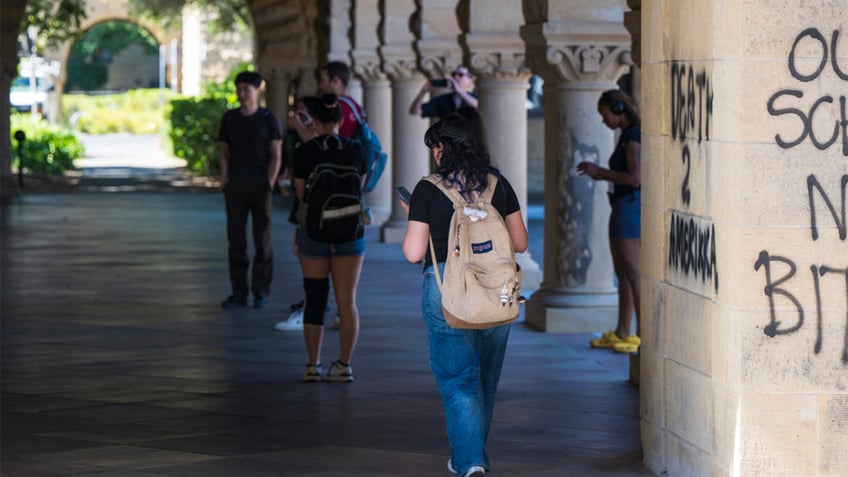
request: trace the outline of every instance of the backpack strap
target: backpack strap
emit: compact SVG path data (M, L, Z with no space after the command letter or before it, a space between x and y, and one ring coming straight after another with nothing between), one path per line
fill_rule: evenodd
M358 123L363 124L367 124L367 119L365 116L364 111L360 114L358 105L352 100L346 96L341 95L337 98L349 106L353 112L355 116Z

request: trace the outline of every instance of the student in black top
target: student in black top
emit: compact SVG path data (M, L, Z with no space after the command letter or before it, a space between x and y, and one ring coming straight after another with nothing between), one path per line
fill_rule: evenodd
M444 78L446 85L452 91L435 97L425 103L423 98L434 90L433 80L427 81L423 86L409 108L409 114L429 118L442 118L464 109L476 109L478 105L478 100L472 92L474 88L474 78L471 72L465 66L459 66L450 76Z
M610 217L609 238L615 273L618 280L619 301L617 329L605 332L599 339L591 340L590 345L597 348L611 348L617 352L637 352L641 342L639 335L640 309L640 191L641 181L640 164L641 120L637 106L628 95L618 90L610 90L603 93L598 102L598 111L605 125L611 129L621 129L621 135L609 162L609 168L605 169L593 163L583 162L577 165L578 171L594 180L608 181L614 185L610 198L612 212ZM631 335L631 324L634 313L636 317L636 333Z
M486 329L454 329L448 325L442 312L441 297L434 271L434 265L443 273L451 218L454 208L450 199L429 181L420 180L414 189L409 205L403 204L410 218L403 242L403 253L410 262L425 262L422 310L427 328L430 363L442 400L451 452L448 469L464 477L481 476L489 469L489 460L485 448L493 412L494 402L510 328L508 324ZM492 203L504 219L514 250L520 252L526 251L528 239L518 200L509 182L493 168L481 137L480 125L458 115L450 115L434 124L425 134L425 144L432 149L438 175L468 199L476 199L488 185L489 173L497 175L497 185ZM432 265L428 246L431 233L438 263Z
M272 202L273 187L280 169L283 131L279 118L272 112L259 106L258 100L265 83L259 73L246 71L238 74L235 79L236 91L240 106L225 113L222 118L218 138L220 145L220 176L226 204L229 269L232 293L221 305L225 308L247 305L248 292L253 292L255 308L264 308L267 304L273 269L273 260L271 240ZM247 243L246 232L248 217L252 220L254 251L253 266L250 286L247 278L250 262L247 255Z
M312 381L353 382L352 369L350 365L359 332L359 316L356 304L356 293L365 252L365 237L339 243L320 242L309 237L304 223L299 223L296 235L296 248L304 278L305 304L303 312L303 331L309 360L303 381ZM357 142L338 136L338 129L342 119L342 111L337 94L324 94L313 118L316 136L296 149L294 164L294 185L298 199L303 201L306 196L307 179L316 165L327 162L354 166L360 171L361 181L365 178L366 164L365 151ZM339 357L323 375L321 362L321 349L324 327L323 323L330 285L329 278L332 277L334 294L338 306L339 322Z

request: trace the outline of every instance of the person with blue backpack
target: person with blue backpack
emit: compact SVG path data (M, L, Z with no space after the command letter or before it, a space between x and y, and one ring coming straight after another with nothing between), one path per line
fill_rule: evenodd
M351 363L359 332L359 315L356 303L356 293L365 253L364 227L361 221L361 197L366 168L365 152L360 144L338 135L342 112L337 94L324 94L313 118L316 136L295 150L293 178L296 194L301 203L299 209L295 245L303 275L305 298L303 313L303 331L308 357L307 368L302 381L353 382ZM330 287L331 278L339 317L339 356L324 374L321 359L325 314Z
M364 192L370 192L375 187L385 167L387 160L387 156L382 150L381 144L377 136L367 123L367 117L363 108L351 97L347 93L348 84L351 78L351 72L348 65L339 61L333 61L321 66L319 87L322 94L334 94L339 97L342 114L342 121L339 127L339 136L355 140L365 149L366 157L366 177L364 185Z

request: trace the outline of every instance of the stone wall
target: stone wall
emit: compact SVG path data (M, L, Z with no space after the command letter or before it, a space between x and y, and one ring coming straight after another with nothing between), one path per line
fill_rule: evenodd
M658 474L709 476L848 476L848 264L846 229L846 186L848 182L848 141L846 137L846 95L848 91L848 27L844 0L764 2L658 0L642 2L643 210L642 285L642 436L647 464Z

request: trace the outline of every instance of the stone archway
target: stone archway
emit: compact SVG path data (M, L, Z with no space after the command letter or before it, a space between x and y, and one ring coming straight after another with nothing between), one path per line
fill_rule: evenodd
M148 31L155 39L159 45L168 45L175 41L178 46L181 39L181 35L179 29L166 29L155 23L141 18L131 17L127 0L89 0L86 4L86 18L80 27L80 31L86 31L100 24L110 21L123 21L135 24ZM61 99L67 77L67 61L73 41L68 41L55 48L45 51L44 58L48 61L58 61L61 66L60 71L54 82L55 93L51 98L50 110L54 119L61 117ZM179 56L176 71L179 76ZM170 68L166 73L167 78L171 76Z

